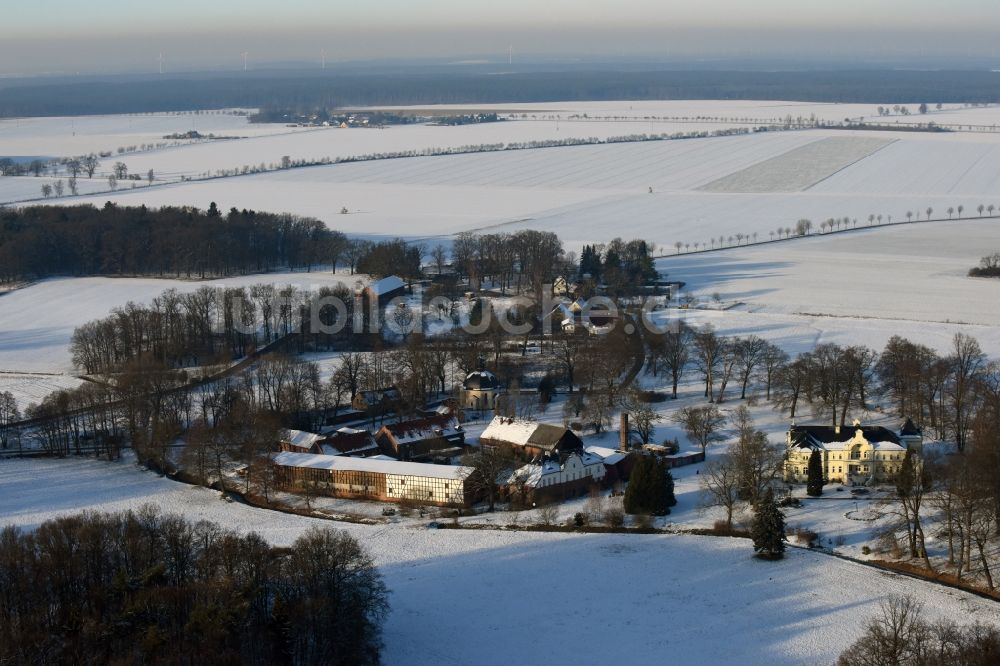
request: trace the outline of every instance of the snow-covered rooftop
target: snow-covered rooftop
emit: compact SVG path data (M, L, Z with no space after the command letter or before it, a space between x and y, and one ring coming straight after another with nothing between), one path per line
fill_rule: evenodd
M502 441L523 446L527 444L538 425L537 422L497 416L493 419L480 436L481 439Z
M323 439L322 435L299 430L290 429L286 431L285 441L294 446L299 448L303 448L307 449L312 447L318 440Z
M368 472L456 480L462 480L471 473L472 468L461 466L454 466L386 460L380 457L366 458L287 452L274 454L274 462L280 466L330 470Z
M612 465L616 464L625 458L626 454L616 449L592 445L585 447L586 453L596 456L602 459L604 464L608 465Z
M585 453L581 455L571 453L566 462L562 464L556 460L548 459L538 463L530 463L522 466L509 475L508 479L519 478L524 480L525 485L533 487L538 485L542 478L558 474L564 469L566 464L574 457L579 457L585 469L597 465L603 466L604 462L601 457L590 453ZM507 482L502 478L500 482Z
M370 292L376 296L381 296L403 288L404 284L403 280L397 276L387 276L368 285Z

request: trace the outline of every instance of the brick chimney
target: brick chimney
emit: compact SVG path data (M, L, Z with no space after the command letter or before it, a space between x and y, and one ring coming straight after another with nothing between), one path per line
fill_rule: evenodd
M619 450L626 453L629 449L629 416L627 411L622 411L620 419L620 435Z

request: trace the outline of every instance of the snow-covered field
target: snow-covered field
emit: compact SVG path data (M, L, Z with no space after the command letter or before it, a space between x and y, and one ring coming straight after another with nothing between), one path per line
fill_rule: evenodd
M884 573L816 553L792 550L782 563L762 563L750 557L750 545L744 540L686 536L582 535L492 531L430 530L416 522L371 526L324 522L222 502L214 491L180 485L123 463L77 460L0 460L0 522L32 527L53 516L85 509L119 510L151 503L194 519L208 519L242 531L257 531L274 544L288 544L309 525L320 524L347 529L370 550L390 586L392 611L385 626L386 664L614 662L627 652L631 663L650 663L668 656L687 663L828 664L860 634L865 621L889 594L910 594L923 602L929 618L1000 623L998 605L967 594Z
M38 177L30 176L0 177L0 202L7 201L44 200L42 189L44 185L54 186L59 180L63 181L64 191L68 197L70 191L65 178L50 177L42 176ZM83 195L106 191L110 189L106 178L96 176L91 179L80 177L77 182L78 192ZM133 182L138 186L145 186L145 181L125 181L120 185L121 189L131 189Z
M111 160L119 159L116 149L144 144L168 142L163 136L195 131L207 135L246 137L294 131L280 124L249 124L245 115L235 115L226 111L190 112L62 117L12 118L0 119L0 156L68 157L109 151L116 154Z
M995 183L1000 179L1000 136L982 135L980 143L965 135L934 136L811 130L676 141L571 147L402 159L322 166L64 199L64 203L89 202L98 205L109 199L125 204L206 206L213 200L224 209L232 206L287 212L316 217L347 233L366 236L401 235L412 238L450 235L464 230L487 228L535 228L555 231L576 251L582 244L609 240L609 227L625 237L643 237L662 246L701 243L738 233L766 238L777 228L793 227L798 219L824 220L846 216L863 222L872 214L903 221L908 211L922 216L928 207L943 216L948 208L964 206L967 216L980 205L997 204ZM893 143L858 160L859 156L881 141ZM698 190L715 181L725 192ZM815 157L803 168L800 150ZM844 145L866 148L860 152L842 150ZM919 186L906 186L906 177L919 181ZM338 215L345 206L353 215Z
M30 286L0 295L0 371L28 373L71 373L73 369L69 345L74 328L88 322L105 316L114 308L130 302L147 303L168 289L189 292L205 285L216 287L234 287L265 283L280 285L292 285L302 290L316 289L321 286L342 283L352 286L356 280L366 276L350 276L343 273L316 272L310 273L294 273L253 275L206 281L144 278L86 278L46 280Z
M984 254L1000 249L1000 220L959 220L955 221L897 225L739 248L722 252L664 257L658 266L706 297L718 291L725 300L738 300L747 304L749 310L788 314L808 313L842 317L861 317L994 326L1000 319L1000 281L966 276Z
M78 388L84 381L71 376L44 374L27 374L0 372L0 393L9 392L14 396L19 410L22 414L30 404L39 404L48 395L59 390Z
M1000 203L1000 135L924 135L894 142L870 157L814 186L811 191L825 193L854 193L864 195L878 194L909 197L914 195L945 194L955 197L954 203L964 203L968 211L980 202L970 197L987 199L982 203Z
M776 157L758 163L705 185L702 189L711 192L751 193L760 192L795 192L807 189L858 161L868 157L889 144L888 140L875 137L847 136L843 137L831 137L810 143Z
M388 126L384 128L300 128L293 134L252 137L244 140L221 143L204 143L123 157L131 172L144 173L151 168L163 178L176 179L182 175L195 177L203 174L249 166L279 164L283 156L313 161L328 157L332 159L392 152L436 150L488 144L575 139L604 139L635 134L669 134L714 131L731 127L748 127L748 123L667 122L659 121L510 120L502 122L451 126L420 124Z

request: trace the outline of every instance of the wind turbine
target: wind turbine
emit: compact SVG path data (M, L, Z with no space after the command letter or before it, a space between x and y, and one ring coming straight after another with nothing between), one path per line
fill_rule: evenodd
M159 74L163 75L164 71L164 57L162 52L160 52L158 57L157 59L159 66Z
M245 51L241 53L241 54L243 62L243 71L247 71L247 66L248 52Z
M512 66L512 45L509 45L508 50L508 64Z

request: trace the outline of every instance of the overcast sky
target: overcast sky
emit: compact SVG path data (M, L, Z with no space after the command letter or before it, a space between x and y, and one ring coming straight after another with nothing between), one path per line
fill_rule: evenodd
M250 51L252 61L318 60L322 48L331 62L385 58L503 58L509 45L523 57L695 57L760 55L835 57L846 55L901 58L934 55L988 57L994 54L991 31L1000 26L1000 1L994 0L769 0L495 0L169 0L161 3L132 0L103 0L83 4L77 0L6 1L0 13L0 73L155 70L159 52L173 69L222 68L238 65L240 51Z

